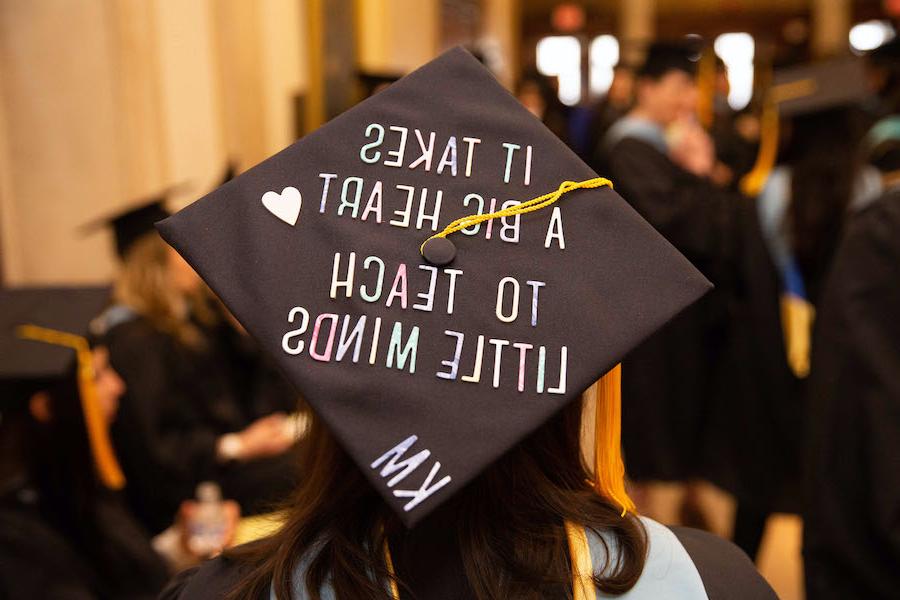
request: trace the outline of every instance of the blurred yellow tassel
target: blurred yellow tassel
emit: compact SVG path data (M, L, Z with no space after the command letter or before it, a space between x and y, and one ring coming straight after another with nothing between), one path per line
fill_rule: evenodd
M696 78L698 94L696 110L698 121L707 130L713 126L715 117L714 107L717 65L715 52L708 48L701 57Z
M759 149L756 162L750 172L745 175L740 182L740 189L743 194L749 197L755 197L759 195L776 163L779 143L779 112L774 102L767 102L764 107L760 119L760 132Z
M810 370L811 338L812 327L815 317L815 308L806 299L790 294L783 294L780 299L780 309L783 334L788 363L793 373L799 378L804 378L808 376Z
M23 325L16 330L20 338L33 340L73 349L76 353L78 388L89 442L98 475L102 483L109 489L118 490L124 487L125 479L116 457L109 438L108 431L96 393L94 378L93 357L86 338L69 333L31 325Z
M594 456L595 474L594 487L600 494L622 506L622 517L628 512L635 512L636 508L625 489L625 472L621 449L621 365L617 365L602 377L597 384L597 394L595 418L595 452Z

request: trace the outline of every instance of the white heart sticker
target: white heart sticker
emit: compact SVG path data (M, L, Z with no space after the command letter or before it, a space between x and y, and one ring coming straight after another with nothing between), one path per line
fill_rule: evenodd
M293 187L285 187L280 194L273 191L266 192L262 197L262 203L267 210L283 221L293 226L297 223L301 209L302 199L300 191Z

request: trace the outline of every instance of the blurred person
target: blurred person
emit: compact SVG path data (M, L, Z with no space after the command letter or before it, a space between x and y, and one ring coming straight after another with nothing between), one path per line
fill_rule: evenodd
M166 213L158 201L156 210L141 208L130 212L129 242L123 245L123 261L113 289L113 304L94 323L108 344L111 363L128 386L111 433L130 484L125 493L134 512L153 534L162 530L182 501L191 497L199 482L209 479L220 483L226 496L237 500L246 514L259 513L293 484L290 449L295 441L292 421L282 412L270 412L253 404L260 386L272 392L267 382L256 377L276 374L256 361L243 336L224 320L199 277L151 228ZM262 404L272 407L270 395Z
M900 117L892 116L880 121L865 142L869 161L880 170L885 188L880 198L847 220L846 232L837 249L832 270L824 286L817 318L810 377L810 409L806 424L805 463L807 467L803 553L808 597L819 599L859 597L893 599L900 587L900 480L900 326L897 315L900 299Z
M691 48L658 42L649 48L646 61L637 73L634 108L611 127L601 146L611 178L624 198L716 285L721 285L726 273L724 265L729 258L732 200L710 180L716 162L713 142L696 121L696 65ZM681 523L683 510L690 507L696 490L685 483L703 477L703 454L724 326L724 303L718 290L681 314L635 349L625 361L623 391L625 397L623 442L628 470L639 506L647 514L666 523Z
M304 473L278 532L181 577L171 587L166 598L302 598L459 600L498 599L530 600L621 596L636 600L664 598L769 599L775 596L745 556L727 541L698 531L667 527L637 514L626 492L620 445L620 370L616 364L642 339L710 289L710 283L602 180L508 95L494 77L463 49L453 49L245 174L239 181L158 224L164 239L185 256L303 393L316 414L302 466ZM442 130L479 135L481 167L465 180L442 178L449 196L474 187L487 196L520 198L521 238L514 243L467 235L453 225L423 243L426 232L311 211L299 221L260 205L256 191L316 177L327 165L357 164L361 145L330 142L339 132L362 132L378 119L394 123L401 116L411 127L439 120ZM435 310L394 305L374 290L375 268L363 274L355 261L366 254L397 273L397 296L428 287L422 270L437 275L451 260L461 283L447 295L446 281L434 292ZM523 318L504 318L493 282L525 277L543 286L540 307ZM540 160L529 179L502 178L502 142L524 141ZM365 171L373 179L424 186L440 175L421 168L400 170L374 160ZM566 214L565 247L546 244L546 220ZM490 219L511 213L484 212L458 204L443 219ZM586 406L594 425L589 457L581 453L582 413ZM337 352L339 321L347 333L355 322L361 334ZM373 321L393 331L390 343L369 337ZM483 354L484 342L512 346L522 350ZM302 269L264 257L303 256ZM395 362L406 331L413 331L401 367ZM239 240L244 252L228 252Z
M880 118L900 113L900 37L896 37L870 52L866 57L867 77L869 88L873 95L871 97L875 102L869 108L876 118Z
M559 138L568 144L569 140L568 129L568 109L560 100L558 94L558 86L555 79L545 76L534 70L528 70L522 77L516 87L515 96L525 107Z
M713 140L718 163L713 177L720 185L735 188L737 183L752 169L756 153L756 141L752 133L747 131L747 119L753 119L752 115L746 112L736 112L729 104L730 85L727 67L721 59L716 56L715 82L713 100L713 120L710 134Z
M172 571L191 566L209 555L195 553L190 533L197 506L191 502L183 503L176 520L164 533L152 539L126 508L118 491L125 483L109 441L107 428L115 418L124 383L109 365L107 350L99 343L91 347L83 336L91 318L104 305L109 291L103 288L27 289L0 291L2 319L0 381L0 586L0 597L12 600L40 598L80 599L109 598L155 598ZM221 550L232 537L238 513L236 504L229 502L224 505L226 519L212 551Z
M859 62L840 60L809 66L796 67L778 72L770 95L780 117L777 160L755 201L753 218L764 251L753 258L755 265L745 270L749 312L733 322L732 342L741 347L734 359L729 437L733 463L731 488L738 500L733 540L753 558L757 553L768 516L774 512L800 513L802 497L802 456L804 421L817 410L814 404L807 407L805 400L812 326L832 260L848 218L877 195L880 185L876 172L863 167L859 154L861 122L859 108L866 92Z
M613 78L607 91L598 101L582 110L583 115L578 120L573 115L570 131L571 138L576 142L577 153L599 173L605 173L605 166L601 164L602 156L598 156L597 150L607 131L613 124L626 114L633 104L634 70L629 64L619 63L613 70Z

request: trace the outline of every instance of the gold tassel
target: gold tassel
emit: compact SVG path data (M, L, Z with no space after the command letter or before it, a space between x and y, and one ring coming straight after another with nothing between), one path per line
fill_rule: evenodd
M749 197L757 197L762 190L777 160L779 140L779 112L775 103L771 101L766 101L760 119L760 134L759 149L756 162L750 172L745 175L740 182L740 189L743 194Z
M109 489L118 490L124 488L125 480L108 435L108 431L97 396L94 380L93 358L88 341L82 337L69 333L31 325L17 327L17 334L20 338L33 340L73 349L76 353L79 394L89 442L98 476L103 484Z
M714 108L714 102L716 90L716 57L715 53L711 48L704 52L700 58L696 80L698 93L698 97L696 109L698 121L703 128L708 129L713 126L715 117Z
M625 472L621 449L621 365L619 364L606 373L597 383L597 395L595 417L595 453L594 457L595 473L594 487L600 494L622 506L622 517L628 512L635 512L636 508L625 489Z
M815 317L815 309L811 303L800 297L790 294L783 294L780 299L782 330L788 364L795 376L802 379L809 375L810 365L812 328Z

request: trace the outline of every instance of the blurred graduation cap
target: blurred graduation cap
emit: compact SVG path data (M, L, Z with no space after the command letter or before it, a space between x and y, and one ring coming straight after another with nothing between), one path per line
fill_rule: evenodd
M401 74L386 72L377 72L360 69L356 73L359 82L363 89L363 93L365 97L371 96L377 92L382 90L399 80L402 76Z
M228 182L235 177L237 173L237 169L235 163L229 160L226 164L225 168L220 179L219 186L221 186Z
M858 104L867 96L867 87L863 65L860 59L850 57L779 70L774 75L772 86L768 93L769 101L777 107L780 116L787 117L813 113L837 107Z
M767 92L761 117L760 146L756 164L741 182L741 189L747 196L755 196L760 193L777 160L779 141L779 122L781 118L801 116L839 107L860 104L865 98L868 90L862 61L857 58L848 57L778 70L774 73L771 86Z
M100 478L109 488L118 489L124 485L124 478L115 457L94 388L93 360L87 336L90 321L101 312L109 301L109 289L104 287L86 288L29 288L0 290L0 356L4 357L0 365L0 379L4 392L0 407L2 412L4 403L21 402L37 391L49 389L69 377L76 378L90 446Z
M649 44L644 61L637 71L637 76L657 79L672 71L681 71L692 76L696 75L700 58L701 47L699 43L687 41L676 42L672 41L662 41Z
M619 361L642 340L711 288L701 274L519 102L470 54L459 48L449 51L158 225L162 236L197 270L252 336L271 354L372 484L407 525L411 527L601 378L595 477L596 489L626 510L634 508L624 489L619 433Z
M166 207L167 200L174 194L184 190L188 186L184 183L179 183L167 187L152 195L130 203L124 208L90 221L81 228L83 232L90 233L102 228L110 227L114 235L116 252L119 258L123 259L134 244L145 235L155 231L154 224L168 217L171 213ZM229 176L228 169L222 178ZM228 180L224 179L223 184Z

